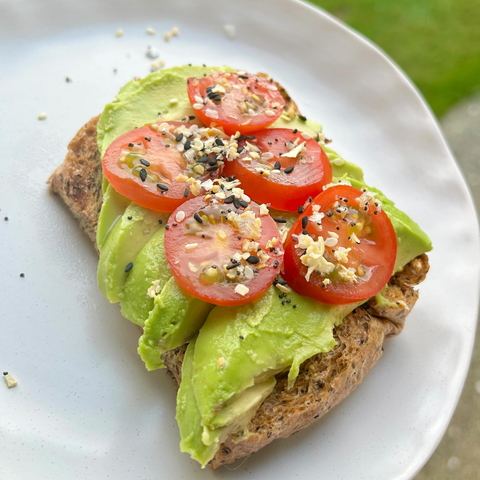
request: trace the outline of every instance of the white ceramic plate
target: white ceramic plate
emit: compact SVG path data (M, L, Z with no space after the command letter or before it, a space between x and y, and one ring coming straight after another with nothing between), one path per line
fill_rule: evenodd
M0 384L0 479L53 479L96 478L134 479L241 478L408 479L418 471L437 445L455 408L465 378L473 344L478 295L479 243L475 213L467 188L432 115L411 83L380 51L341 24L310 6L290 0L196 1L49 1L0 0L0 216L1 297L0 370L10 370L21 382L11 391ZM145 53L148 44L157 47L168 66L187 63L228 64L251 71L268 71L286 87L306 115L323 123L335 149L364 168L368 182L381 188L417 221L432 238L431 271L401 337L386 342L384 357L352 395L319 422L287 440L273 442L235 471L201 472L197 464L178 451L179 436L174 416L175 393L172 382L162 370L148 374L136 353L139 331L120 316L118 305L109 305L96 288L96 253L60 200L48 194L45 181L64 157L67 144L82 124L100 111L126 81L150 72ZM162 34L177 24L182 34L165 44ZM236 40L227 39L222 28L226 23L237 26ZM49 119L39 122L36 115L45 110ZM157 30L157 36L146 36L149 25ZM117 27L125 29L123 38L115 38Z

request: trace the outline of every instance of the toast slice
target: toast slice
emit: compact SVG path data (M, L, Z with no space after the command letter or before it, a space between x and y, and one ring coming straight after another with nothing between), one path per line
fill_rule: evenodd
M383 294L391 302L388 307L379 305L372 299L348 315L341 324L333 330L337 345L329 352L316 355L303 363L293 389L287 390L286 374L278 374L275 390L266 398L247 428L249 434L243 441L236 443L242 434L230 435L220 447L209 467L214 468L231 463L257 451L275 439L287 437L317 420L352 392L381 356L385 338L398 335L403 329L406 317L418 299L418 292L413 288L424 280L429 268L427 255L423 254L410 262L403 270L392 277ZM57 168L48 181L51 191L59 195L79 222L80 226L90 238L96 247L96 229L102 202L102 178L101 160L97 145L96 127L99 117L94 117L81 128L68 146L68 152L63 164ZM168 370L178 385L181 379L181 368L186 346L182 346L165 353L163 359ZM299 114L298 109L283 87L276 83L285 100L287 112Z

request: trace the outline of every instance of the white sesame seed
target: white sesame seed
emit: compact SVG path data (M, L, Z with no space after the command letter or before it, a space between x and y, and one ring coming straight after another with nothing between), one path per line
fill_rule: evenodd
M278 89L274 84L270 84L269 86L268 84L266 88L269 90L273 91L277 91Z
M345 160L339 157L339 158L334 159L331 163L337 166L342 166L345 162Z
M275 116L275 112L272 110L265 110L264 114L265 113L268 116Z
M146 29L146 33L149 35L155 35L156 31L151 27L149 27Z
M301 132L301 137L305 139L306 140L308 140L312 138L308 133L303 132L302 134Z
M223 28L225 33L226 34L228 38L233 39L236 37L236 28L235 26L230 24L226 24Z
M213 109L207 108L205 112L205 115L210 118L218 119L219 117L218 113L217 111Z
M194 100L195 98L195 102L199 103L203 103L203 98L201 96L197 95L195 95Z
M115 34L117 38L118 37L122 37L124 33L123 30L124 29L118 29Z
M172 35L170 36L178 36L179 34L179 28L176 26L174 26L171 30L170 34Z
M43 112L39 114L37 118L39 119L37 120L45 120L47 118L47 114L44 112Z
M175 218L178 223L182 222L185 218L186 215L184 211L180 210L182 211L178 211L175 217Z
M176 98L172 98L169 103L171 104L169 105L174 105L178 103L178 99Z
M199 103L195 103L194 102L193 107L195 110L199 110L203 108L204 106L203 104Z
M185 246L186 250L193 250L197 248L198 247L198 243L194 243L190 244L186 244Z

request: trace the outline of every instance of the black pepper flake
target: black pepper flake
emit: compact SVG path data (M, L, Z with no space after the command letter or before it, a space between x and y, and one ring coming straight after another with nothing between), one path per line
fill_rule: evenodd
M128 145L129 148L133 148L134 147L134 143L130 142Z
M275 260L273 266L273 268L278 268L279 263L278 260Z
M125 269L125 272L128 273L133 267L133 262L129 262L131 263L128 263Z
M298 133L298 129L294 129L292 133L294 134Z
M248 79L249 77L245 75L238 75L238 77L244 79Z
M194 120L196 117L192 115L191 114L188 118L190 119L188 120Z
M297 210L298 213L300 214L304 212L304 208L303 206L299 206Z
M183 138L183 133L178 134L175 138L176 143L177 142L181 142Z
M378 213L378 212L376 209L374 212L374 215L377 215Z
M292 172L293 172L294 168L294 166L293 166L286 168L284 171L284 173L289 174Z
M291 303L291 299L287 299L286 302L287 303Z
M149 142L151 141L151 137L144 137L145 140Z
M158 222L160 225L163 224L163 220L159 219Z
M128 216L127 218L128 220L132 220L132 216Z
M340 227L338 226L336 226L336 230L340 230Z
M277 162L274 165L274 169L279 170L281 169L281 165L279 161L275 161Z
M292 305L293 308L297 308L297 305L295 304Z
M308 198L309 203L310 203L314 200L313 199L310 195Z
M143 168L142 168L139 173L139 175L142 181L145 182L147 177L147 171Z
M165 148L169 148L170 146L170 144L166 144L165 147Z
M151 166L150 165L150 162L145 159L141 158L140 161L141 164L147 167Z
M242 340L245 338L243 337L245 336L241 335L238 337Z
M308 231L304 229L302 232L303 235L309 235L309 232Z
M203 221L198 212L197 212L194 214L194 218L198 223L202 224L203 222Z
M218 165L212 165L214 166L210 166L206 168L206 171L211 172L215 171L219 168Z
M23 273L20 273L20 277L23 278L25 277L25 273L21 272Z
M308 216L303 216L302 219L302 228L305 229L306 229L306 228L308 224Z
M184 196L186 199L189 195L190 191L188 187L184 190Z
M162 189L162 192L165 192L169 190L169 187L167 185L160 183L158 183L157 186L161 191Z
M275 222L280 223L286 223L287 221L286 219L279 217L275 217L273 218Z
M233 264L231 265L226 266L227 271L228 270L232 270L231 269L235 268L241 264L238 262L233 262L235 263L231 263Z
M282 300L281 304L284 305L286 304L286 301L284 300Z
M250 255L247 259L247 262L251 264L255 264L259 263L260 260L259 257L258 257L254 255Z
M165 226L166 231L167 230L170 228L168 224Z
M9 219L9 217L7 216L3 218L5 219L3 220L8 221Z

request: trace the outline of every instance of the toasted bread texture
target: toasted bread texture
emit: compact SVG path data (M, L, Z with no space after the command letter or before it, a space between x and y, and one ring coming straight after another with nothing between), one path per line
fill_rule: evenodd
M250 435L239 434L228 436L209 465L213 468L228 464L257 451L275 439L287 437L317 420L351 393L380 358L385 338L398 335L403 329L405 320L418 298L418 292L413 288L424 280L429 268L428 258L424 253L410 262L403 270L392 277L383 294L388 301L380 304L373 298L346 317L342 323L333 330L337 345L329 352L316 355L303 363L293 389L287 389L286 373L278 375L276 387L263 403L246 429ZM102 202L102 175L100 154L98 150L96 128L99 117L95 117L84 125L70 143L64 163L56 169L49 180L51 190L62 198L96 247L96 229ZM181 368L186 346L164 353L163 359L168 370L178 385L181 379ZM286 102L286 110L298 114L298 108L281 86L277 84Z

